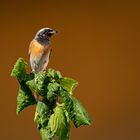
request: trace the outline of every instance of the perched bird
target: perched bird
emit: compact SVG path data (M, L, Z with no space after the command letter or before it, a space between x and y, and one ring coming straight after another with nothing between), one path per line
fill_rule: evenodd
M50 44L50 40L52 36L53 35L57 34L57 31L54 30L50 28L43 28L39 30L36 34L34 38L31 42L29 48L30 62L31 68L33 73L39 73L37 72L46 70L47 66L49 62L51 52L52 48L52 46Z

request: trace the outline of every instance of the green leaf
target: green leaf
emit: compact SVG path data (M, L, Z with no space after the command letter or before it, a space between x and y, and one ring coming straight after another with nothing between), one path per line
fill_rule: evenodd
M68 113L70 118L74 123L75 127L78 127L82 125L90 125L91 123L91 121L87 113L87 112L78 100L68 93L67 91L61 90L60 94L65 105L65 109L66 109Z
M39 129L43 127L43 128L46 127L47 127L48 121L51 114L51 109L50 111L49 105L48 105L41 101L38 101L36 108L35 116L34 121L36 122Z
M64 89L70 93L71 95L72 93L72 92L74 89L78 84L79 83L75 80L71 78L63 77L65 78L61 78L60 83L63 88Z
M70 118L71 120L74 114L73 111L73 100L71 99L71 95L66 91L61 88L60 91L60 95L64 104L65 104L65 108L68 113L68 114Z
M17 77L17 79L21 81L24 80L25 80L26 76L26 70L28 66L28 65L24 60L23 58L19 58L16 62L16 64L15 64L13 69L11 73L11 76L16 77Z
M42 140L52 140L53 136L53 135L49 128L47 126L46 128L42 128L39 130L42 138Z
M25 79L26 82L34 79L34 73L29 73L31 74L26 74L26 81Z
M35 74L35 75L34 79L26 82L27 85L35 92L42 96L46 96L47 92L47 87L49 80L48 76L47 78L47 73L44 71L40 71L39 73Z
M56 107L53 114L51 116L49 120L48 127L50 128L51 132L57 136L58 136L59 140L69 140L69 133L70 121L68 121L64 111L63 106L56 106Z
M45 103L41 101L38 101L36 108L35 116L34 120L37 124L37 128L39 129L42 139L43 140L52 140L53 136L54 136L51 131L49 127L48 128L48 123L51 113L52 115L52 110L50 108L49 104Z
M47 95L47 99L50 100L52 98L54 98L54 95L57 99L57 93L55 92L57 92L59 88L59 84L55 82L53 83L49 83L47 87L48 90Z
M73 119L72 119L74 123L75 126L78 127L82 125L91 125L91 121L89 117L87 112L83 106L76 98L72 96L71 99L72 97L73 102L73 106L74 112L73 110L74 115Z
M29 106L30 105L36 104L36 100L35 100L34 96L33 96L31 91L28 87L24 82L23 80L22 82L20 82L19 88L19 92L17 98L17 107L16 111L18 115L24 108Z
M55 71L54 69L49 68L48 71L48 77L54 78L56 80L60 79L61 77L62 79L62 76L60 72L59 71Z
M53 92L57 91L59 87L59 84L57 83L49 83L47 87L48 91Z

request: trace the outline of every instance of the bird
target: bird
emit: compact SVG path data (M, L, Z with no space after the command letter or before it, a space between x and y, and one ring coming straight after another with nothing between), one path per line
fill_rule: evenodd
M43 28L38 31L37 32L34 37L32 41L30 42L29 49L28 53L30 57L30 63L32 71L32 73L36 74L37 73L41 71L45 71L47 68L49 61L52 50L51 42L51 38L52 36L57 34L59 32L55 30L54 29L46 27L47 28Z

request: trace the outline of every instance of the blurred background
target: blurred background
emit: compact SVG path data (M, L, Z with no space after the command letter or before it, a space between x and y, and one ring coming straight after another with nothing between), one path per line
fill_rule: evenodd
M140 140L140 73L139 75L140 67L139 63L140 61L140 3L134 0L133 1L115 0L112 1L108 0L101 1L101 0L48 0L30 0L18 1L15 0L11 1L1 1L0 8L0 51L1 53L0 58L1 62L0 73L0 86L1 90L0 111L0 140L22 140L29 139L42 140L33 121L35 107L26 108L19 116L16 116L16 100L18 89L18 85L16 79L10 77L11 70L18 57L22 57L27 61L29 61L28 50L29 43L33 38L38 29L45 27L49 27L59 30L60 34L52 38L53 52L49 66L57 70L60 70L63 75L71 77L79 81L79 85L73 94L78 98L88 111L93 123L91 126L83 126L77 129L72 124L71 129L71 140Z

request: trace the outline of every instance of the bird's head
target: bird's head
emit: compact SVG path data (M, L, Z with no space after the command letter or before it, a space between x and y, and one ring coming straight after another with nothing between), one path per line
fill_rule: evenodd
M36 40L43 44L48 44L50 40L50 38L54 35L58 33L57 31L50 28L43 28L41 29L36 33L35 38Z

